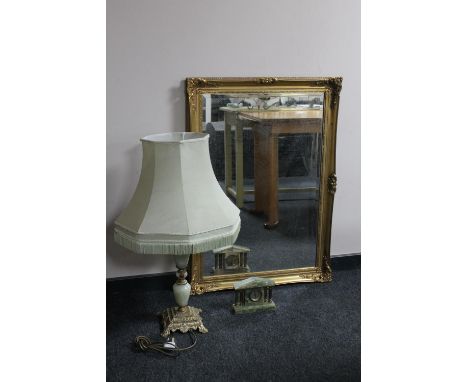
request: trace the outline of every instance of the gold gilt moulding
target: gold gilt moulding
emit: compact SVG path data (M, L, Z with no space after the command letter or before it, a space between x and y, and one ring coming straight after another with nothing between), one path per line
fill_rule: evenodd
M191 257L190 274L193 295L234 288L234 283L249 277L264 277L272 279L276 285L309 282L329 282L332 278L330 263L330 246L333 203L337 185L335 157L337 123L342 77L192 77L186 79L187 132L210 132L210 156L221 187L225 189L226 195L241 209L242 221L241 231L236 244L249 248L249 264L237 268L250 271L231 271L223 274L213 273L215 257L212 253L195 254ZM288 218L297 210L306 210L293 204L293 203L315 203L297 230L289 238L288 245L280 242L272 252L257 243L242 241L248 237L256 237L264 243L272 242L282 235L287 237ZM294 173L303 161L308 174L314 173L316 184L301 186L280 183L307 177L282 176L282 172ZM309 239L299 251L293 244L300 241L300 229L308 229L305 236ZM296 161L294 165L286 166L291 151L297 151L304 146L303 152L295 153L302 161ZM254 173L267 174L268 184L260 184ZM304 252L307 258L309 263L299 263L299 254Z

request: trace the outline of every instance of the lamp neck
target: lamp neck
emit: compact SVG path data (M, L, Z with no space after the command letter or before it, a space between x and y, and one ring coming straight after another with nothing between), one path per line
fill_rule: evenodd
M180 285L184 285L187 284L186 276L188 275L186 270L189 261L190 255L182 255L184 256L177 255L179 256L175 256L176 265L178 270L176 273L177 279L176 284Z

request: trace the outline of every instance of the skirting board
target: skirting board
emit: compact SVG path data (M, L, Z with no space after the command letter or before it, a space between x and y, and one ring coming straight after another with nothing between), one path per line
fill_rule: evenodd
M171 286L176 279L175 272L169 272L154 274L149 274L134 276L129 276L110 278L106 279L107 286L117 287L119 284L135 284L136 287L147 287L153 285L156 280ZM334 256L331 257L331 265L332 269L338 269L342 270L355 268L360 265L361 257L361 253L353 253L355 254L350 254ZM128 283L125 281L132 281Z

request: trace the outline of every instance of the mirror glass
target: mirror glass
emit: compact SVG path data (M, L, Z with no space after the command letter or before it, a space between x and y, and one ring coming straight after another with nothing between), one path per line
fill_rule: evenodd
M202 130L210 135L209 143L212 165L217 179L225 192L241 210L241 228L235 247L218 249L203 254L204 276L298 268L315 266L323 124L323 93L255 93L202 94Z

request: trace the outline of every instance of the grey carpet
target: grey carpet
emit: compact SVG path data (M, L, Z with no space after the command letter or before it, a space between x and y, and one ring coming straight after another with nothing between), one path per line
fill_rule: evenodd
M333 271L333 282L321 284L299 284L274 287L273 297L278 309L274 312L243 315L233 315L229 308L233 301L233 291L209 293L199 296L192 296L190 304L202 308L205 325L210 333L198 335L198 343L196 347L176 359L153 353L143 353L137 350L133 342L136 335L145 335L158 340L159 326L155 313L167 307L174 305L170 289L174 276L151 277L107 282L107 380L112 381L342 381L360 381L360 255L332 260ZM179 345L188 344L187 335L176 335Z

